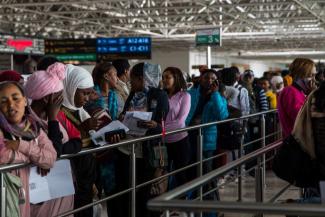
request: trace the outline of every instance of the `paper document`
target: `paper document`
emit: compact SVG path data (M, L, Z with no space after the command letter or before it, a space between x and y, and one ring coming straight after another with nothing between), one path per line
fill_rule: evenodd
M30 203L35 204L53 199L75 194L70 163L70 160L61 160L56 162L55 162L54 166L46 176L42 177L37 172L37 167L32 167L30 171L29 185L30 197Z
M120 121L116 120L117 121L112 121L111 123L97 131L90 134L92 140L95 144L100 146L108 144L107 140L106 142L105 139L105 133L110 132L115 130L119 130L122 129L126 131L124 132L128 132L129 131L128 127L127 127L122 123Z
M128 133L128 134L138 136L143 136L146 134L147 130L148 129L138 127L138 121L150 121L152 117L152 112L144 112L135 111L131 112L126 112L123 122L129 129L130 130Z

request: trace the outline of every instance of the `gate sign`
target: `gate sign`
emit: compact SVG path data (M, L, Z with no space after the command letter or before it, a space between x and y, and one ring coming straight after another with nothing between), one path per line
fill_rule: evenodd
M216 28L214 29L206 29L198 30L196 34L196 45L199 46L221 46L221 33L220 28Z

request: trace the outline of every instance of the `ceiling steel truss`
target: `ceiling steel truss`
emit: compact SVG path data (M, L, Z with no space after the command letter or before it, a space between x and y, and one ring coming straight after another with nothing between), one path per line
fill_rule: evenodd
M108 37L120 36L151 35L154 39L155 43L177 41L175 44L192 44L196 29L221 27L224 34L224 49L269 49L273 48L302 49L325 49L325 43L325 8L325 0L85 0L73 1L63 0L59 1L51 0L0 0L0 32L29 36L51 38L78 38L103 36Z

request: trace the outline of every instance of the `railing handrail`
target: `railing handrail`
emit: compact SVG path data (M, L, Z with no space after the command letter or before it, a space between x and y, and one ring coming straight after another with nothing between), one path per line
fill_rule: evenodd
M214 201L208 200L204 201L178 200L165 201L158 203L159 201L151 200L153 201L149 201L149 208L160 211L165 210L173 210L193 212L214 212L218 211L220 212L243 213L256 213L284 215L311 216L324 216L325 210L325 205L307 204L288 204L252 202L234 202Z
M222 169L223 171L217 174L214 174L217 176L226 172L227 171L232 169L238 166L238 164L241 164L252 159L256 157L256 155L261 155L278 147L281 143L282 142L278 142L267 146L263 148L259 149L235 161L228 163L226 166L221 167L216 170L218 170ZM169 197L165 200L161 200L160 197L155 198L155 199L148 202L148 206L152 209L157 210L161 210L161 208L172 208L168 205L170 205L170 201L168 201ZM108 200L115 197L115 195L111 195L107 197L95 202L93 202L75 210L63 213L58 216L67 216L72 214L77 210L82 210L98 204ZM180 208L184 210L187 209L182 206ZM243 161L237 162L243 158L245 160ZM181 187L179 187L174 190L170 191L173 192ZM138 187L144 184L142 184L135 186ZM231 167L227 166L227 165L231 165L229 164L233 165ZM165 193L163 196L168 194L169 193ZM179 207L174 207L172 207L176 209ZM116 194L120 194L122 192L120 192ZM183 205L187 207L187 204ZM181 186L188 185L186 184L185 184ZM200 202L196 200L195 202ZM172 201L176 201L178 200L174 200ZM190 184L191 182L187 183ZM198 179L193 180L194 181Z
M190 191L199 187L205 183L218 176L222 175L235 168L251 160L263 155L264 154L278 147L282 144L282 141L278 141L263 148L258 149L255 151L227 164L227 165L220 167L215 170L212 171L185 184L174 189L155 198L148 202L149 207L153 207L156 206L156 202L159 201L167 201L180 196L184 194L189 191Z
M146 136L144 137L121 141L117 143L91 148L84 149L79 152L75 154L70 154L60 155L62 156L56 160L66 159L82 155L99 152L113 148L115 148L140 142L148 141L154 139L163 137L162 136L162 134L156 134L154 135ZM205 127L207 127L218 124L245 119L247 119L253 117L267 114L276 112L278 110L276 109L272 109L274 110L270 110L243 116L238 118L234 118L202 124L197 125L179 129L171 131L167 131L165 135L171 135L176 134L182 132L198 129ZM8 165L0 166L0 173L3 172L10 170L17 169L30 165L30 163L19 163L15 164L12 164Z

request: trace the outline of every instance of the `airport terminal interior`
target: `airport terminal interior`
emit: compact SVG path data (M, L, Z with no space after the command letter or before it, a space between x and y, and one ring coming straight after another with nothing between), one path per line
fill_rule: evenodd
M325 149L325 0L0 0L0 217L246 217L276 217L325 216Z

